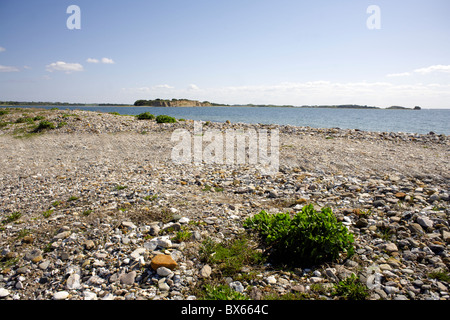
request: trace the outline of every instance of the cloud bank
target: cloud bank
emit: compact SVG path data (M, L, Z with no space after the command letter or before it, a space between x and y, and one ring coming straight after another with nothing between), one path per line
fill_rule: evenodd
M77 63L68 63L61 61L57 61L46 66L46 71L51 72L57 71L61 71L66 73L69 74L73 72L78 72L83 71L83 67L81 64Z

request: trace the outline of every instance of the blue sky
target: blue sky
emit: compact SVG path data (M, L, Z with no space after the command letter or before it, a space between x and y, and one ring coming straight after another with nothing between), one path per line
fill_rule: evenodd
M0 100L131 103L138 99L185 98L232 104L245 103L312 105L350 103L383 107L394 105L429 108L450 108L450 2L446 0L401 0L391 1L369 0L316 1L286 0L193 0L127 1L41 0L37 1L0 0ZM68 30L66 23L71 14L65 13L70 4L80 7L81 29ZM368 29L366 22L373 14L366 9L375 4L380 10L380 29Z

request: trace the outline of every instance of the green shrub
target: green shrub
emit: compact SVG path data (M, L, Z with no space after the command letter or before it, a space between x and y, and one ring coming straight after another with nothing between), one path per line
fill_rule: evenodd
M349 277L335 285L335 290L333 293L333 295L345 300L365 300L369 294L367 287L363 284L357 279L356 275L352 274L353 275Z
M353 243L354 241L353 236L342 223L338 222L330 208L322 208L321 211L316 211L311 204L303 207L302 211L295 214L293 218L287 213L269 214L263 211L251 218L246 219L243 226L248 229L253 229L257 231L264 245L270 247L269 254L272 260L275 262L304 266L308 266L325 262L330 262L338 259L341 251L345 251L349 257L354 253Z
M0 110L0 116L2 116L7 114L10 112L7 110Z
M55 129L55 125L51 122L44 120L42 121L41 121L37 127L36 126L35 132L39 132L48 129Z
M22 118L18 118L15 122L16 123L34 123L34 122L33 118L29 117L20 117Z
M176 121L177 120L173 117L165 115L158 115L156 118L157 123L175 123Z
M148 112L143 112L145 113L142 113L136 116L138 118L136 119L143 120L151 120L155 119L155 116L152 114Z

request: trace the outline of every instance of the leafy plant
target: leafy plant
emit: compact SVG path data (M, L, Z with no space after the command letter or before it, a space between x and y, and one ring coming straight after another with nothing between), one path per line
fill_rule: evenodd
M153 201L157 199L158 197L158 195L147 195L149 196L145 196L144 199L145 200L149 201Z
M81 213L85 216L89 216L93 211L89 209L82 212L84 213Z
M199 251L201 260L210 264L218 264L218 267L224 275L234 275L239 272L243 266L253 264L258 264L264 261L261 253L252 248L247 237L241 236L235 239L226 241L222 243L218 243L209 238L206 239L202 244Z
M20 118L19 118L14 122L19 123L34 123L34 122L33 118L29 117L22 117Z
M156 118L156 122L159 123L174 123L178 121L173 117L165 115L158 115Z
M205 290L204 294L202 298L204 300L249 300L249 298L243 294L239 292L233 290L227 285L219 285L215 286L207 284L205 286Z
M174 241L175 241L179 243L186 241L190 239L192 235L192 233L186 230L181 230L177 232L175 238L174 236Z
M2 221L4 223L8 223L13 222L17 220L21 217L21 213L19 212L13 212L12 214L6 217L7 218Z
M127 188L127 186L118 185L115 187L116 188L114 189L118 191L123 190Z
M331 208L325 207L318 211L314 209L312 204L303 207L301 212L296 213L292 219L289 213L269 214L263 211L251 218L246 219L243 226L248 229L253 229L258 232L264 245L268 246L268 252L273 261L277 262L304 266L318 264L325 262L338 260L340 252L346 252L349 257L354 253L353 243L354 241L353 236L342 223L338 222L336 218L332 212Z
M51 122L44 120L40 122L34 131L37 132L39 132L48 129L55 129L55 125Z
M48 218L52 215L54 211L53 209L49 209L49 210L44 211L42 214L44 218Z
M367 287L358 280L355 274L350 275L352 276L346 278L345 280L341 281L337 284L335 284L335 290L332 294L346 300L365 300L369 294Z
M436 271L429 273L429 275L428 276L433 279L438 279L436 280L443 281L449 283L450 283L450 276L448 272L444 271Z
M79 199L79 197L75 196L70 196L68 199L68 201L75 201Z
M151 120L155 119L155 116L149 112L146 112L142 113L136 116L138 120Z

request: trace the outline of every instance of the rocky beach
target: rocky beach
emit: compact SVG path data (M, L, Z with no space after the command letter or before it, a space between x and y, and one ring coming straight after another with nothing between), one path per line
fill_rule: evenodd
M175 164L171 158L172 147L171 134L178 128L193 131L193 121L185 120L174 123L158 123L154 120L139 120L133 116L74 110L0 109L0 300L201 300L206 285L224 285L252 300L288 297L311 300L329 300L343 298L333 293L335 286L354 274L367 291L369 300L449 300L450 234L450 141L447 135L363 131L337 128L327 129L275 125L203 122L204 128L220 130L258 128L279 129L279 171L272 175L263 175L254 165L194 164ZM296 212L311 202L315 208L330 207L337 218L354 236L355 255L347 259L306 268L273 265L267 261L257 265L244 265L235 274L224 274L223 266L206 261L202 254L205 242L227 243L249 232L243 228L244 220L264 210L270 213ZM263 250L254 239L249 239L255 250Z

